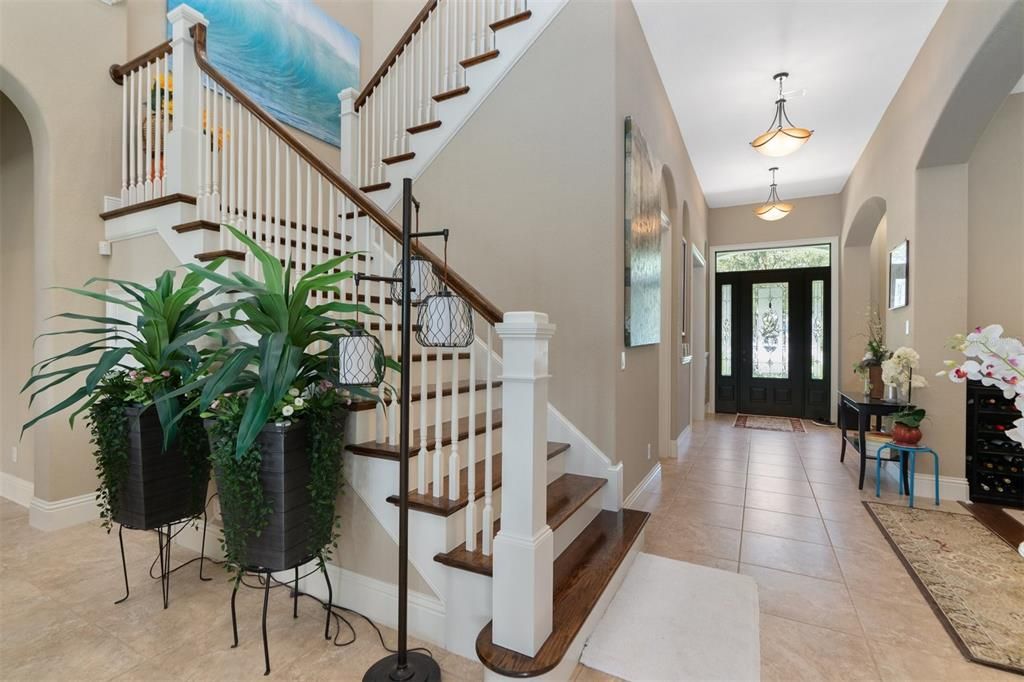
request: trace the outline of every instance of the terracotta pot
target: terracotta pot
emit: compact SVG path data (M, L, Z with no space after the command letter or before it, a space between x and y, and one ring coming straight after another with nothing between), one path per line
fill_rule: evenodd
M884 392L884 386L882 378L882 370L881 365L869 367L869 381L871 385L870 397L874 399L882 399Z
M915 445L922 439L922 433L920 428L907 426L899 423L894 423L891 432L893 439L897 444L911 445Z

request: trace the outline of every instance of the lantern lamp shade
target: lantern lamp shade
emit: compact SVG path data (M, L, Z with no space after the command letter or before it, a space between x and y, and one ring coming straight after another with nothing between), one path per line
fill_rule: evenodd
M466 301L447 289L426 298L419 307L417 341L423 347L462 348L470 346L474 339L473 316L472 310Z
M755 210L755 215L762 220L771 221L777 221L787 216L793 209L793 205L786 202L775 201L773 202L764 204Z
M412 256L410 260L410 269L411 273L410 284L412 291L410 298L410 305L419 306L427 297L438 292L440 286L440 282L434 271L432 263L427 259L417 256ZM391 284L391 297L395 302L400 304L403 298L402 283L398 281ZM403 272L402 264L400 261L393 271L393 277L401 280Z
M339 337L337 341L338 351L338 384L345 386L353 386L372 387L379 386L383 381L385 373L385 355L380 340L363 329L356 329L349 335Z
M769 130L760 135L751 142L751 146L757 151L763 155L771 157L780 157L788 155L796 151L811 138L813 131L803 128L782 126Z

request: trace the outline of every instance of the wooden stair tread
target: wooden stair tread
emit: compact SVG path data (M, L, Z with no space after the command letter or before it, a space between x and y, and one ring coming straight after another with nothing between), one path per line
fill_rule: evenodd
M459 87L437 94L432 97L433 100L438 103L464 95L468 93L470 89L468 85Z
M532 10L527 10L491 23L490 27L493 31L497 31L525 21L532 17Z
M352 402L347 409L351 411L361 411L374 409L377 401L367 399ZM457 389L459 394L468 393L470 389L470 384L468 380L461 380ZM448 382L442 385L441 396L446 397L452 395L452 384ZM432 384L427 387L426 400L436 398L436 385ZM421 389L417 387L411 391L411 402L418 402L421 398ZM474 390L485 390L487 385L485 379L475 382ZM501 386L502 381L492 380L492 387L496 388ZM414 442L418 449L418 440ZM373 444L381 447L384 444ZM397 447L395 450L397 458Z
M405 153L383 158L382 161L385 165L392 165L401 162L411 160L415 157L415 152L408 152Z
M607 479L567 473L561 476L547 486L547 523L553 532L559 527L592 496L607 483ZM492 557L483 555L480 549L482 537L482 531L477 538L477 551L467 552L465 542L450 552L437 554L434 558L439 563L488 576L492 575ZM495 532L499 529L496 523Z
M235 260L244 261L245 257L245 253L241 251L225 249L216 250L195 254L195 258L201 262L210 262L219 258L226 258L230 260Z
M185 233L198 230L205 230L219 232L221 224L215 221L200 219L173 226L173 230L178 233ZM269 221L270 223L285 226L291 229L316 235L322 233L320 228L303 225L298 225L292 220L287 225L285 220L281 219L276 221ZM351 235L345 235L338 232L323 230L324 234L330 238L338 240L351 241ZM260 240L267 241L266 234L260 234ZM267 222L266 216L260 216L260 222ZM284 237L279 237L279 243L284 243ZM243 211L241 216L246 217L247 213Z
M363 443L350 445L348 448L352 453L397 460L399 457L400 444L378 443L374 441L368 441ZM486 429L484 414L477 414L474 431L470 434L469 417L460 418L454 440L458 442L465 440L472 436L483 434ZM447 420L442 424L441 441L442 446L450 445L453 441L451 420ZM418 453L422 435L420 430L416 430L410 436L410 458ZM426 441L428 449L432 451L436 444L436 426L432 424L426 429ZM492 428L496 430L501 428L502 420L502 409L494 409L492 413ZM460 382L460 390L464 385L469 382ZM450 389L444 394L450 396Z
M435 120L412 126L407 129L407 133L413 135L435 129L440 127L443 123L439 120Z
M495 59L500 55L499 50L495 49L461 60L460 65L464 68L468 68Z
M415 491L409 492L409 505L411 509L442 516L450 516L467 505L469 500L468 483L468 466L463 468L460 477L460 489L458 498L453 500L446 495L449 488L449 476L445 476L440 489L441 496L434 496L434 483L429 484L427 494L421 494ZM484 497L486 464L481 458L474 465L475 481L474 499ZM496 453L492 460L492 491L501 487L501 453ZM570 447L568 443L547 442L547 456L549 460L565 451ZM387 498L388 502L398 505L400 499L396 494Z
M377 191L385 190L391 187L391 182L382 182L379 183L368 185L361 187L360 190L365 193L369 193Z
M603 510L554 562L553 573L554 592L553 601L553 626L552 633L533 657L498 646L492 642L492 623L488 623L477 637L476 652L483 664L491 670L508 677L534 677L548 672L558 665L641 532L650 515L646 512L628 509L617 511Z
M100 213L99 216L102 220L108 220L159 207L176 203L185 203L194 205L198 202L195 196L178 193L174 193L165 196L147 200Z

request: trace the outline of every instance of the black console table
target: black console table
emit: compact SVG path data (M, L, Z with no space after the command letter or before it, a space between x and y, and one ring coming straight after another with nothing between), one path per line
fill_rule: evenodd
M863 489L867 459L878 459L866 456L866 434L870 427L871 417L875 416L875 430L881 430L882 417L899 412L909 404L872 398L861 393L850 391L840 391L838 405L838 426L842 435L842 447L840 461L844 462L847 444L851 444L860 455L859 489ZM910 486L907 474L907 457L903 461L905 486ZM856 436L848 435L848 431L854 429L858 432ZM909 487L903 491L909 495Z

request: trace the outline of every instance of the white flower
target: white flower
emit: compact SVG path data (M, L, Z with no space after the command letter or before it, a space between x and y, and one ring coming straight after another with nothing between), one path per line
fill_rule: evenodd
M305 406L303 405L305 404L303 399L299 397L297 397L294 401L293 405L295 409L300 409Z
M299 396L300 392L298 388L293 387L289 389L288 394L294 397Z
M291 416L294 412L294 408L290 405L285 405L282 409L282 415L287 417Z

